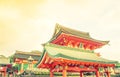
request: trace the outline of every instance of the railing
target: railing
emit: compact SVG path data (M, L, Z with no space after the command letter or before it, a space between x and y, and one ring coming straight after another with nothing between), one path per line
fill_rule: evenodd
M49 75L6 75L5 77L49 77ZM115 74L117 75L111 75L111 77L120 77L120 74ZM74 75L72 76L66 76L69 77L81 77L78 75ZM85 75L85 77L97 77L95 76L89 75ZM54 77L63 77L60 75L54 75ZM4 77L5 76L0 75L0 77ZM104 77L105 77L105 76L104 75Z

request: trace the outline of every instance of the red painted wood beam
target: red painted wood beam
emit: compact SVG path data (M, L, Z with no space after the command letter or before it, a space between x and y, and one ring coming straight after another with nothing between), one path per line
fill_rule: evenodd
M83 43L85 45L90 45L90 49L93 50L100 47L104 45L104 44L90 40L89 40L82 38L74 36L72 36L68 34L63 33L59 35L56 39L51 42L54 44L63 45L67 46L68 44L68 40L69 42L72 41L72 44L74 48L77 41L78 42L80 43L78 44ZM74 40L74 41L73 42L73 40Z
M112 64L108 64L96 62L89 62L79 61L75 60L77 61L73 60L75 61L71 60L65 59L58 58L60 59L56 58L58 59L54 59L57 63L59 61L61 64L63 60L63 63L66 63L67 65L72 64L77 66L78 65L93 66L95 66L102 67L100 66L104 67L108 66L113 67L116 65Z
M50 67L52 65L53 68L54 66L59 65L62 66L64 64L68 65L69 66L75 67L75 66L80 66L80 65L87 66L88 68L89 66L93 66L93 67L108 67L109 66L109 67L114 67L115 66L115 64L105 64L105 63L99 63L99 62L84 62L85 61L69 60L69 59L63 59L63 58L52 58L47 55L45 56L42 61L41 64L38 65L39 69L40 67L45 67L44 64L47 64L46 68L48 68L48 66ZM47 58L50 58L46 61ZM47 58L46 57L47 56ZM52 61L52 62L51 61ZM50 62L51 62L51 63ZM51 64L52 63L52 64ZM51 64L51 65L50 65Z
M56 43L60 42L61 38L62 40L64 35L60 34L56 39L51 42L54 44L58 44Z
M78 37L74 36L69 36L69 39L79 41L86 43L95 44L100 45L104 45L101 43L90 40ZM64 36L66 35L65 33Z
M86 68L73 67L68 67L67 70L69 72L78 72L82 71L87 72L92 72L97 70L93 68L92 69L88 68L84 67ZM64 69L57 68L54 68L53 71L56 72L60 72Z

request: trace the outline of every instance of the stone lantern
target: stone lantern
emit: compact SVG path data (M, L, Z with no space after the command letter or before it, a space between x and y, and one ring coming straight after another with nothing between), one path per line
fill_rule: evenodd
M33 67L33 62L34 58L33 60L32 56L29 56L28 61L30 71Z

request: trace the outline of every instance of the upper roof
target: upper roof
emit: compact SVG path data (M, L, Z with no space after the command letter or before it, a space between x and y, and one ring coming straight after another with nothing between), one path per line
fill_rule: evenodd
M32 52L26 52L20 51L16 51L15 55L14 53L14 58L16 58L27 59L31 56L34 60L39 60L39 58L41 54L41 52L34 52L36 51Z
M108 60L101 57L99 57L94 53L90 53L83 51L79 49L75 49L73 50L69 47L60 46L53 44L48 43L48 44L45 45L45 51L50 57L55 58L62 58L72 60L84 61L89 62L93 62L108 63L114 63L117 61Z
M94 39L90 36L88 32L84 32L72 29L62 26L58 24L57 23L55 29L52 39L49 41L53 41L53 40L57 38L55 37L58 37L61 33L65 33L71 35L71 36L75 36L81 38L82 38L93 41L98 42L104 44L108 44L110 42L108 41L103 41Z

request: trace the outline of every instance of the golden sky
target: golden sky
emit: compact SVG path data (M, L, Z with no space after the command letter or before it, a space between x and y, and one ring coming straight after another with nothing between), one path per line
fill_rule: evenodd
M119 54L120 48L119 49L120 44L120 40L119 42L120 36L119 37L120 29L120 4L119 6L120 2L119 0L72 0L0 0L0 54L2 54L8 56L12 54L17 50L28 51L34 50L38 50L42 51L42 47L41 44L47 42L52 36L54 29L55 24L58 23L65 26L82 31L89 32L90 32L91 36L94 38L102 40L110 40L110 46L108 45L102 48L95 51L101 53L103 57L116 60L120 60Z

